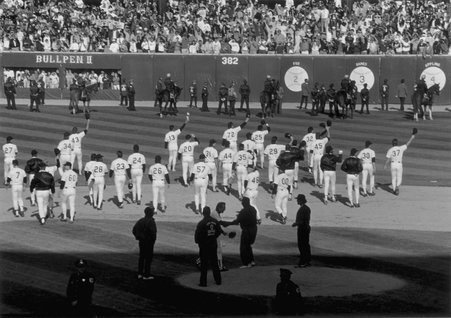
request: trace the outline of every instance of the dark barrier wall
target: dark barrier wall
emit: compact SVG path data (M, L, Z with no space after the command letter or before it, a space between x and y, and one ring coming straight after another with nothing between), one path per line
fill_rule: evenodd
M217 92L222 82L229 86L232 80L236 82L237 92L244 79L248 79L251 89L251 101L258 102L260 93L263 89L263 83L267 75L280 81L285 91L285 101L299 103L301 94L301 86L305 79L309 80L310 89L316 82L327 87L333 82L337 90L343 77L347 73L357 84L360 90L366 82L370 90L371 103L380 103L379 88L385 78L390 86L390 103L398 103L397 88L401 79L405 79L409 95L412 95L414 82L419 79L421 75L425 75L427 84L440 83L442 93L436 98L437 104L451 104L451 78L447 78L451 71L451 56L439 56L425 59L415 56L378 56L356 55L349 56L255 55L194 55L160 54L149 55L141 54L115 54L93 53L78 54L72 53L45 53L5 52L0 55L0 65L4 68L59 68L62 80L66 69L83 70L121 70L123 77L127 80L133 78L136 86L136 100L154 100L155 85L159 77L164 78L169 72L183 89L181 99L189 101L189 87L193 80L197 81L199 103L201 88L206 81L210 91L209 102L217 101ZM56 90L47 98L67 98L67 93L64 89L60 93ZM115 98L119 94L105 91L93 98ZM18 97L27 97L27 89L19 91ZM64 88L62 81L59 87Z

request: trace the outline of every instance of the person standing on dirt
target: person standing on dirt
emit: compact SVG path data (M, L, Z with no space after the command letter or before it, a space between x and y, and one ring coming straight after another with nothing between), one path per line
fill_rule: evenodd
M310 230L311 232L310 224L310 220L311 212L310 208L306 205L307 201L305 195L299 194L297 197L297 202L300 207L297 213L295 222L291 225L294 227L297 227L297 241L298 247L300 254L300 258L297 267L301 268L310 266L311 256L311 251L309 242Z

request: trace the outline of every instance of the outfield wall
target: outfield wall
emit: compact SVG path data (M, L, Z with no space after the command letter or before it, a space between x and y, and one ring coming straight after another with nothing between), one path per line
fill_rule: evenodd
M183 89L181 100L188 100L188 88L193 79L198 82L199 97L202 83L208 82L210 86L210 101L216 100L218 89L222 82L229 84L231 80L235 80L239 86L243 78L247 78L251 88L251 101L257 102L267 74L281 81L286 93L284 100L288 102L299 102L302 81L308 77L311 85L316 82L327 86L333 82L337 88L344 74L349 74L359 86L366 82L370 89L370 98L372 103L379 103L379 87L383 80L387 78L391 88L390 103L398 103L395 89L403 77L411 94L415 80L420 78L421 74L425 74L428 85L439 83L441 87L441 95L435 99L437 104L446 105L451 104L451 77L446 75L451 74L451 56L438 56L424 59L420 56L380 56L358 55L343 56L327 55L314 56L284 55L190 55L168 54L117 54L95 53L55 53L3 52L0 56L1 69L16 68L33 68L58 69L61 77L60 89L47 89L47 98L67 98L68 92L64 87L64 75L66 69L79 70L121 70L124 79L134 78L136 89L136 100L153 100L155 84L159 77L163 77L169 72ZM105 90L98 93L93 99L118 99L118 91ZM18 89L18 97L28 97L28 89Z

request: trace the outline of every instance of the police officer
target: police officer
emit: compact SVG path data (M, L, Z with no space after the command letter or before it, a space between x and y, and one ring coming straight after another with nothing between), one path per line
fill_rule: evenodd
M317 116L318 115L319 107L319 92L320 94L319 88L319 84L320 83L316 82L311 92L312 108L312 114L313 116Z
M30 186L30 192L32 193L36 188L36 200L38 205L40 221L41 225L44 225L48 213L50 193L53 194L55 193L55 184L54 177L50 173L45 171L46 163L41 162L39 166L39 172L35 174ZM51 217L54 215L51 213Z
M126 82L124 78L120 87L120 94L121 98L119 106L128 106L128 87Z
M333 118L335 116L339 117L340 114L337 103L336 102L336 91L332 82L329 86L329 89L326 91L327 97L329 104L329 116Z
M39 93L39 97L40 105L45 105L45 84L42 78L38 83Z
M385 110L388 111L388 107L389 89L388 80L386 79L384 79L383 83L380 88L381 104L381 110L383 111L385 105Z
M364 86L361 91L360 93L361 95L361 109L360 113L363 114L363 111L366 105L366 113L369 114L370 114L369 109L369 100L370 96L369 95L369 91L367 87L368 86L366 82L362 85Z
M30 107L29 109L31 113L33 111L40 112L39 108L40 104L40 99L39 97L40 91L36 82L37 81L32 81L30 88ZM36 105L36 108L34 108L34 105Z
M293 227L297 227L297 242L300 255L299 262L297 267L306 267L310 266L311 256L311 251L309 243L310 229L310 220L311 212L310 208L306 205L307 201L304 194L299 194L296 199L298 204L300 207L297 213L295 222L292 225Z
M31 154L32 158L28 160L24 169L27 174L27 178L30 185L35 175L39 172L40 166L43 163L42 159L41 159L37 157L38 153L34 148L31 152ZM30 195L31 205L34 206L36 205L36 197L35 193L31 190Z
M250 88L246 79L244 79L242 84L239 89L239 92L241 96L241 100L239 112L243 111L243 106L245 102L246 104L246 110L248 113L250 112L249 105Z
M227 106L228 89L224 83L222 83L219 89L218 95L219 101L217 112L218 115L222 113L221 112L222 105L224 105L224 110L225 114L228 114L228 104Z
M203 210L203 218L197 225L195 233L195 241L198 245L201 264L201 273L199 286L203 287L207 287L207 278L208 264L211 263L214 279L217 285L222 285L221 275L218 263L217 250L217 239L220 235L222 231L219 222L211 216L211 210L207 205Z
M14 80L10 77L8 77L8 78L4 85L4 91L7 101L7 109L17 110L16 105L15 100L16 90Z
M363 167L360 159L357 158L357 149L352 148L350 152L350 157L344 160L343 165L342 163L341 170L347 174L347 186L349 201L349 206L352 208L356 207L360 207L359 202L359 196L360 192L359 185L359 176L363 169ZM353 189L355 193L355 202L353 199Z
M201 111L204 112L209 112L208 105L208 99L209 93L208 84L209 83L205 82L202 88L201 94L202 100L202 106Z
M135 89L133 80L130 80L129 83L127 90L128 98L129 105L127 109L130 111L136 111L135 106Z
M281 281L277 285L276 289L275 308L277 313L283 315L295 315L300 312L301 307L302 303L302 298L301 293L299 287L295 283L290 280L292 273L289 269L280 268L280 277Z
M228 89L228 94L229 110L229 114L234 116L236 115L235 110L235 105L237 97L237 94L235 88L235 83L236 82L232 81L230 86Z
M190 86L189 89L190 98L190 102L189 106L190 108L194 106L196 108L197 108L197 84L195 80L194 80ZM194 105L193 104L194 101Z
M75 114L80 112L79 107L78 109L79 95L79 87L75 78L72 81L72 82L69 87L70 93L70 101L69 108L72 114Z
M132 232L135 238L135 239L139 241L139 250L138 273L138 279L148 280L152 280L155 278L151 274L151 265L153 258L154 251L154 247L157 236L157 229L155 221L153 217L155 211L154 207L146 207L144 211L145 215L146 216L137 221L133 228Z
M162 116L161 111L162 111L163 95L164 88L163 87L163 79L160 77L158 80L158 81L155 86L155 96L154 107L156 107L158 106L160 110L160 117Z
M86 270L87 265L87 261L83 259L79 259L74 263L77 270L71 275L68 283L66 292L68 301L74 310L77 315L85 316L89 316L91 314L92 295L94 290L95 280L95 276Z
M269 76L268 74L264 82L264 87L263 91L266 107L270 107L271 103L272 103L271 96L273 92L273 87L270 74ZM264 113L266 112L265 110Z

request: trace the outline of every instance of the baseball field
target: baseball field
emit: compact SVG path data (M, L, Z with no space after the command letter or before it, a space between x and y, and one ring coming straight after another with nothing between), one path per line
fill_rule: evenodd
M373 105L370 115L356 114L353 120L333 119L330 145L348 155L351 148L362 149L366 140L371 140L376 154L376 196L360 198L361 208L348 208L344 172L337 172L337 202L325 205L321 202L322 190L313 186L312 177L301 163L299 188L293 194L305 194L312 213L311 226L312 267L299 269L294 267L298 260L295 228L291 227L297 210L295 201L289 202L288 223L284 225L270 221L275 208L269 193L266 168L260 171L262 183L259 190L258 206L263 217L254 246L256 267L240 269L239 238L223 238L224 263L231 270L223 273L223 285L215 286L210 272L207 288L197 287L199 274L195 265L198 249L194 241L194 229L200 217L193 212L194 188L180 186L181 166L178 161L177 171L170 173L171 184L167 192L167 211L156 215L158 234L152 271L156 278L153 282L136 280L138 247L130 230L152 200L151 186L148 179L144 179L142 204L138 206L129 199L122 211L116 206L115 189L108 177L103 211L94 210L88 203L87 188L84 179L78 183L76 205L76 220L73 224L60 222L56 217L41 227L36 217L37 207L30 206L29 191L25 190L25 216L16 218L12 212L11 189L0 188L0 286L1 296L0 313L5 316L66 316L68 312L65 296L66 286L75 260L82 257L88 261L88 269L97 277L93 300L98 316L155 316L270 315L274 313L272 303L280 266L293 271L293 281L299 285L304 298L304 310L307 316L450 316L451 222L451 172L449 161L451 150L451 114L446 108L434 114L434 120L412 122L410 114L396 111L381 112ZM119 106L93 106L91 114L90 130L83 140L83 162L88 161L90 153L102 153L108 166L114 158L117 150L122 150L125 157L132 153L132 144L139 144L149 166L158 153L167 161L163 138L170 124L180 126L185 118L186 108L180 108L179 116L159 118L155 108L138 106L137 112L130 112ZM24 104L16 112L0 108L0 138L12 135L19 150L18 160L22 168L33 149L37 149L41 158L54 162L53 148L74 125L83 130L86 121L82 114L71 116L66 106L44 106L40 113L28 112ZM211 138L220 141L230 119L238 126L245 118L244 112L232 118L190 109L191 119L179 139L179 145L185 133L195 133L201 143L194 153L199 154ZM267 119L272 129L265 142L275 135L284 143L286 131L300 139L311 125L319 132L319 124L329 119L326 115L312 116L303 110L287 109L278 117ZM389 186L391 179L389 170L384 170L385 156L393 138L398 138L401 145L408 140L413 127L418 127L419 133L404 155L403 184L399 196L393 195ZM208 190L206 204L214 208L219 201L226 202L225 220L232 220L241 207L235 190L228 197L224 192L214 193ZM239 135L239 141L245 139L245 133L255 131L260 121L254 108L250 121ZM54 211L57 216L61 211L57 190ZM231 226L228 230L240 231L238 227Z

